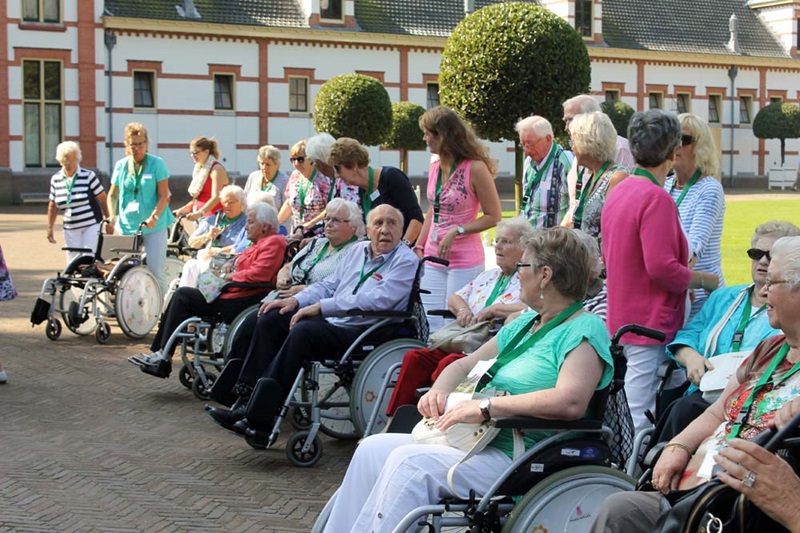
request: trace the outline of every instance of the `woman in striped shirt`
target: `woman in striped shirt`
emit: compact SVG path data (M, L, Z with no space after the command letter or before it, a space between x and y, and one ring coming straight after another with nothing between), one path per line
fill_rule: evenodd
M71 140L58 145L56 149L56 159L61 165L61 170L52 176L49 195L47 239L52 243L56 243L54 235L54 225L59 211L63 211L63 223L65 247L95 250L101 221L108 216L106 193L94 172L80 167L82 155L79 145ZM82 253L68 251L66 256L68 264Z

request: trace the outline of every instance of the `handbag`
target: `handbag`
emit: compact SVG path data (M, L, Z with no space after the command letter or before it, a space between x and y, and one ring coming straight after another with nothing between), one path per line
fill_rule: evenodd
M197 287L207 302L212 302L220 295L222 287L228 282L223 278L216 275L211 270L207 270L199 273Z
M455 320L430 335L430 350L440 349L448 353L470 353L474 351L489 340L491 323L490 321L482 321L469 326L461 326Z
M632 453L635 429L625 391L623 381L615 379L612 383L607 398L603 419L603 423L612 430L613 435L610 445L612 463L624 466Z

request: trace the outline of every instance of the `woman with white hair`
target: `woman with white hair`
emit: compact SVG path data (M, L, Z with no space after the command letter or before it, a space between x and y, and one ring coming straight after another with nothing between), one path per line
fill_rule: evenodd
M682 225L690 247L691 264L694 271L712 273L719 277L718 287L725 287L721 262L721 239L725 209L725 198L722 186L718 180L720 169L719 156L708 125L705 121L696 115L685 113L678 116L681 126L681 147L676 153L673 166L675 175L667 177L664 186L676 203ZM711 292L704 287L695 289L691 309L690 317L695 317Z
M129 358L131 362L140 366L143 372L162 378L168 377L171 372L172 351L165 350L167 341L184 320L196 315L207 316L216 313L223 321L230 322L242 311L248 307L259 302L263 295L263 289L235 288L228 290L211 302L207 302L200 290L193 287L181 287L174 295L166 311L162 315L158 331L151 346L151 353ZM262 201L247 208L247 221L246 228L251 245L237 257L232 271L224 276L225 281L255 283L275 283L278 271L283 263L287 244L286 239L278 233L279 224L276 209Z
M332 150L336 140L332 135L326 132L322 132L308 139L306 150L307 155L312 161L315 167L319 169L324 175L331 176L331 183L332 187L329 193L328 202L334 198L340 198L354 202L361 207L359 186L349 185L342 179L336 179L335 168L329 163ZM366 218L366 212L363 217Z
M59 210L63 212L64 243L66 248L81 248L95 250L102 220L109 217L107 202L107 195L95 173L90 170L81 168L82 153L78 144L72 141L65 141L56 147L56 158L62 169L51 177L49 196L47 238L49 242L55 244L54 227ZM66 251L67 265L82 252Z
M577 114L571 121L570 128L573 150L578 165L587 169L590 175L582 185L576 208L571 214L572 227L580 229L599 239L601 232L600 222L602 210L609 192L628 175L628 169L614 162L617 153L616 142L616 131L609 117L601 112Z
M285 199L284 195L286 187L289 181L289 175L280 170L281 158L280 151L275 147L271 145L266 145L259 148L257 158L259 170L253 171L249 176L244 187L244 191L247 197L248 203L252 203L258 193L264 192L273 198L274 206L282 206Z

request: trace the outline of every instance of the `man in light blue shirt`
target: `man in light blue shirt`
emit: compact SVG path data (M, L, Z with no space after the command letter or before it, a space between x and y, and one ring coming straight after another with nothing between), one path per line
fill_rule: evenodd
M208 408L209 417L228 429L244 418L250 394L260 378L268 378L269 407L260 404L259 417L263 422L262 429L271 424L305 360L331 358L342 354L369 325L378 322L378 318L345 315L349 310L377 311L406 311L419 260L411 249L402 243L403 215L396 209L385 203L370 211L367 222L368 241L353 245L331 276L306 288L295 296L265 304L261 307L256 329L234 390L240 397L231 409ZM248 420L249 427L258 430L256 421Z

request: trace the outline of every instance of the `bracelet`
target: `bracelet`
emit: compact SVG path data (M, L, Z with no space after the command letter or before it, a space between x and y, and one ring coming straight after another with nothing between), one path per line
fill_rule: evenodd
M663 447L663 451L672 448L678 448L684 450L690 458L694 455L688 446L682 443L678 442L670 442Z
M701 289L705 290L704 279L704 277L702 273L700 275L700 281Z
M159 216L155 213L151 213L151 217L155 219L155 221L157 221L159 220Z

